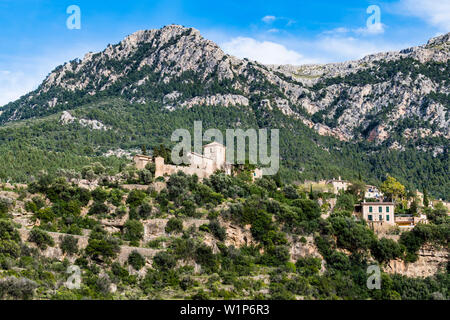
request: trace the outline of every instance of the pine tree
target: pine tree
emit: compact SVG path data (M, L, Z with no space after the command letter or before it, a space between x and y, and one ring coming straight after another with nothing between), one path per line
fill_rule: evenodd
M428 207L429 205L428 193L426 189L424 189L423 192L423 203L424 207Z

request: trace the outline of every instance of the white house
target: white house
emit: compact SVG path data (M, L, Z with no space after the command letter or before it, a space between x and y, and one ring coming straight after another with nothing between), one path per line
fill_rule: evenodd
M369 198L382 199L383 195L383 193L375 186L370 185L366 185L366 190L364 196L365 198Z
M339 175L339 179L335 179L329 180L326 183L331 185L333 189L333 193L338 194L340 190L341 191L345 192L351 184L349 181L344 180L343 181Z
M395 206L393 202L362 202L361 205L362 218L369 222L381 223L385 224L395 225L394 210Z

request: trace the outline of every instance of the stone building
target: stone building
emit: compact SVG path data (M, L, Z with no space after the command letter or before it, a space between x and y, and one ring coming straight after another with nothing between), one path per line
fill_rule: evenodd
M351 184L349 181L344 180L343 181L339 175L339 178L337 179L328 180L326 183L332 186L332 192L336 194L340 193L338 192L340 191L345 192L347 189Z
M372 198L377 199L379 200L383 198L383 194L376 186L370 185L366 185L366 190L364 196L365 198L370 199Z
M160 157L155 157L155 176L156 178L161 176L173 174L180 171L190 175L196 174L201 179L208 177L218 170L222 170L227 174L231 175L232 171L232 165L226 162L226 147L218 142L214 142L203 146L203 154L199 154L194 152L190 152L186 155L189 161L189 165L173 165L164 163L164 158Z
M233 175L233 165L226 161L226 147L218 142L213 142L204 146L203 147L203 154L199 154L194 152L190 152L186 155L190 163L187 165L178 165L166 164L163 157L155 157L152 161L151 157L143 155L136 155L134 158L134 162L137 169L144 169L147 163L154 161L155 165L155 178L167 175L171 175L179 171L183 172L190 175L196 174L201 179L208 177L218 170L224 171L226 175ZM252 173L252 179L254 180L262 177L262 169L256 168Z
M394 212L395 206L393 202L363 202L360 206L361 215L364 220L368 222L379 223L391 225L395 225L395 219Z
M410 229L417 225L418 223L422 223L427 224L428 222L427 216L423 214L422 214L418 216L407 215L395 217L395 222L398 227L404 229Z
M261 169L257 168L252 172L252 181L255 181L257 179L262 178L263 174Z
M141 170L144 169L147 164L152 161L152 157L145 155L135 155L133 159L134 162L137 169Z

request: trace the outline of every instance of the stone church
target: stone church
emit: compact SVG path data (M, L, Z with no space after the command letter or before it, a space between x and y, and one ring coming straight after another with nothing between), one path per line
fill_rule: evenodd
M232 164L226 162L226 147L218 142L213 142L204 146L203 147L203 154L190 152L186 155L189 160L190 165L173 165L164 163L164 158L160 157L156 157L154 160L155 164L155 178L166 175L170 175L179 171L183 172L190 175L197 174L198 177L202 179L208 177L218 170L223 170L227 175L232 175ZM152 161L151 157L143 155L136 155L134 158L134 162L137 169L143 169L148 163Z

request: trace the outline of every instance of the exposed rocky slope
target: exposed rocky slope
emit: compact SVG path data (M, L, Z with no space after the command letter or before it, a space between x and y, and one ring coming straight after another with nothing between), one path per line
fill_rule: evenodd
M246 59L242 60L226 54L213 42L203 38L196 29L173 25L157 30L138 31L115 45L109 45L103 52L86 54L82 60L74 60L55 69L45 80L37 90L3 107L0 123L55 113L110 96L123 96L131 103L159 103L163 109L189 108L196 105L214 106L219 105L258 109L269 114L276 108L285 114L299 119L322 135L332 135L342 140L367 139L381 142L391 137L410 139L434 137L450 138L448 110L449 102L449 72L450 34L434 38L425 45L400 51L375 54L356 61L323 65L285 66L266 66ZM445 142L439 150L433 152L443 152L446 147Z
M410 277L429 277L443 271L447 266L449 253L447 248L426 244L418 251L418 261L411 263L407 263L401 259L391 260L383 267L384 271L391 274L398 274ZM150 248L142 246L152 240L167 239L173 236L177 237L181 234L173 235L166 233L165 229L169 218L152 218L143 220L144 232L140 247L131 247L127 245L121 245L118 257L119 262L124 263L132 251L136 250L150 261L157 252L167 248L167 245L163 242L160 248ZM27 241L32 227L39 225L39 222L32 220L33 215L25 210L25 202L31 199L32 195L21 201L15 191L0 191L0 199L6 199L14 204L12 211L14 222L21 226L19 232L21 240L36 248L36 245ZM298 236L289 235L288 242L290 261L295 263L299 258L313 257L321 259L321 274L326 270L327 265L319 251L313 236L303 237L305 241L300 241ZM218 219L226 232L225 245L237 248L252 245L258 245L258 241L255 240L250 231L250 225L243 227L221 217ZM69 257L64 254L58 245L65 234L56 232L48 232L57 245L49 247L42 252L44 256L62 260L67 257L74 263L75 256ZM120 219L112 220L104 219L99 221L110 233L119 232L129 218L128 214ZM185 230L193 226L196 231L202 225L208 224L210 220L202 218L185 218L182 225ZM203 242L212 248L214 253L219 253L218 240L209 233L203 233ZM84 228L83 235L74 235L78 240L79 248L84 249L88 244L90 230ZM131 190L149 186L137 185L123 185L123 187ZM336 249L349 256L352 252L342 249ZM388 236L395 241L399 241L399 236ZM19 186L10 186L12 190ZM156 182L154 187L162 182ZM88 206L92 206L92 200ZM88 211L83 209L84 214ZM84 186L81 182L80 186Z
M400 260L393 260L383 269L388 273L404 275L410 277L426 277L434 275L440 271L444 271L447 266L448 262L449 254L448 250L444 248L440 249L436 249L429 245L426 245L419 250L418 257L419 257L417 261L413 263L406 263Z

